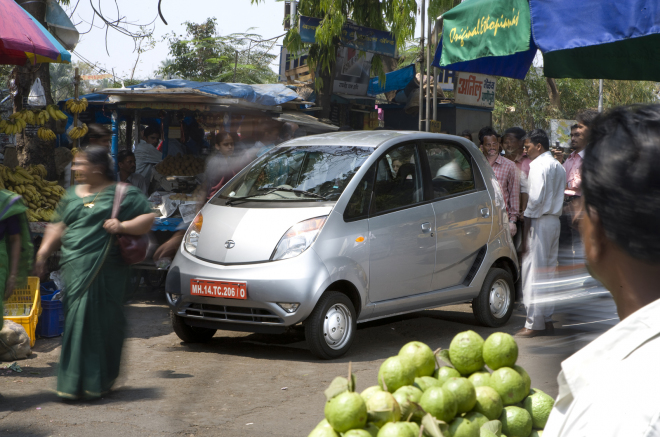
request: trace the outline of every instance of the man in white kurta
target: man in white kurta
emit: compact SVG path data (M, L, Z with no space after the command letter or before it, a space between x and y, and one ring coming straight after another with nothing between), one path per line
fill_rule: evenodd
M549 139L543 130L538 129L529 133L525 138L525 149L531 161L528 182L528 203L524 213L527 232L527 252L523 259L522 272L523 299L527 312L525 327L517 334L526 337L553 333L551 317L555 307L549 302L539 302L544 296L540 295L536 284L553 278L556 270L560 229L559 217L562 211L564 191L566 180L565 171L561 164L554 158L549 150Z
M558 379L559 393L544 431L543 437L660 437L660 373L658 369L660 353L660 227L657 220L660 215L660 195L657 164L660 160L660 104L631 108L616 108L596 119L590 129L590 136L582 166L582 215L580 227L587 265L591 274L609 290L616 305L621 322L562 363Z

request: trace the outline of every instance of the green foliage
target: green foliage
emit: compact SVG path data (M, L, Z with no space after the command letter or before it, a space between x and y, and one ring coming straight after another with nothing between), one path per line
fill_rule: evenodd
M209 18L204 22L199 24L186 21L186 36L171 33L165 37L169 45L169 54L171 58L162 63L156 73L168 76L177 76L184 79L206 81L234 82L234 70L236 67L235 82L252 84L257 83L269 83L276 82L278 76L271 70L270 65L276 57L268 52L277 40L263 41L260 35L252 33L240 33L223 36L217 34L217 18ZM236 55L238 51L238 60L236 65Z
M80 75L93 74L98 74L90 65L84 62L75 62L71 64L56 63L42 64L49 68L50 76L51 97L55 103L74 96L74 86L73 82L74 74L74 69L78 67ZM80 81L79 92L81 95L89 93L97 86L95 81Z
M538 128L549 129L549 119L573 119L579 110L589 108L594 109L598 108L599 80L583 79L555 79L561 102L559 109L552 107L546 80L540 68L531 68L524 81L501 77L497 78L495 107L493 113L493 124L498 130L514 126L519 126L527 130ZM659 83L643 81L627 81L605 80L603 90L603 107L606 109L621 105L656 102L660 88Z

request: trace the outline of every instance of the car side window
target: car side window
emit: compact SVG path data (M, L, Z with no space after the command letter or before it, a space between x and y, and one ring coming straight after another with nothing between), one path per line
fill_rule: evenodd
M376 180L374 190L374 201L373 212L377 213L403 207L423 201L422 177L420 162L415 145L404 145L389 150L378 162L376 168Z
M344 220L350 221L368 218L370 204L376 166L374 163L369 169L357 186L355 190L351 196L344 212Z
M430 143L424 142L422 146L423 153L426 153L429 164L433 190L433 198L437 199L455 195L475 189L475 181L471 158L467 151L463 150L460 146L450 143L444 143L438 142Z

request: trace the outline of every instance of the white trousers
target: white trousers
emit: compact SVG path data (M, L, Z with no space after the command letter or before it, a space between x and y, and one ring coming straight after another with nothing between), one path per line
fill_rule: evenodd
M536 330L544 330L546 322L550 322L554 309L554 304L550 302L537 302L538 298L543 298L544 291L537 285L555 278L557 265L560 224L559 217L547 215L531 220L531 225L528 231L528 250L523 259L522 271L523 289L523 299L527 312L525 328ZM549 292L551 287L542 287Z

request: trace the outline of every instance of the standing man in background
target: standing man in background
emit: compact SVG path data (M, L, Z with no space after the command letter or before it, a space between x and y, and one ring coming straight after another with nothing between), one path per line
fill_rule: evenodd
M536 129L525 136L524 147L528 157L532 159L528 181L529 195L527 207L524 212L526 233L526 254L523 260L522 273L524 303L527 311L525 327L518 332L518 336L529 338L540 335L552 335L554 331L551 318L555 305L536 301L541 298L535 285L540 279L552 279L557 266L558 246L560 227L559 218L562 212L563 200L566 177L564 168L553 156L550 151L549 139L544 130Z
M117 156L117 162L119 169L119 177L121 182L125 182L136 187L146 196L148 191L148 185L143 176L136 172L136 163L134 154L129 150L121 150Z
M478 135L482 150L493 170L499 183L503 196L509 219L509 229L512 237L516 235L517 229L516 224L519 214L520 190L520 183L515 164L511 161L500 155L501 148L497 133L492 127L488 126L481 129Z
M560 252L561 251L560 264L573 265L582 260L584 256L577 222L581 201L581 170L584 154L584 150L588 142L589 128L598 113L592 110L581 110L576 116L577 124L571 127L571 146L573 151L563 164L566 174L566 188L564 192L564 203L561 221Z

